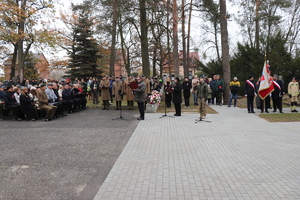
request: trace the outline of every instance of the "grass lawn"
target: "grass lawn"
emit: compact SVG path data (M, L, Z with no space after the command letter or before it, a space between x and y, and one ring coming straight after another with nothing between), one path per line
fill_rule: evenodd
M237 101L237 107L242 108L247 108L247 98L243 96L239 96L239 99ZM289 97L286 94L283 98L283 102L282 103L283 107L290 107ZM256 97L254 100L254 108L258 107L256 105ZM271 99L271 101L271 108L273 104L272 101ZM232 102L233 104L233 101Z
M260 114L259 116L264 119L270 122L300 122L300 113L284 113L282 114Z
M190 103L191 103L190 108L184 108L184 104L182 104L182 112L187 113L199 113L199 111L198 106L196 106L192 103L193 101L191 96ZM87 106L91 108L102 108L102 102L100 99L99 104L94 105L92 101L87 99ZM157 110L157 113L163 113L165 112L164 101L160 103L160 105ZM208 106L207 105L206 110L207 114L217 114L217 112L210 107ZM171 112L175 112L175 108L173 103L171 108L167 108L167 113ZM122 101L122 106L127 106L127 101L125 100ZM113 109L115 106L115 102L113 102L111 106ZM135 101L135 108L137 111L137 105ZM126 107L125 109L127 109Z

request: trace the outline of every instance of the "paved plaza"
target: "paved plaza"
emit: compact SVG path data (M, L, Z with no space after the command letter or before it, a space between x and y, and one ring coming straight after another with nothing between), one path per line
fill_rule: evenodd
M300 122L278 123L270 123L254 114L250 114L244 109L222 106L211 106L220 114L208 114L207 119L212 123L202 122L195 124L198 114L184 114L180 117L172 118L167 117L160 119L161 114L146 114L146 120L140 122L93 200L124 200L129 199L133 200L148 199L158 200L179 199L223 199L268 199L272 200L279 199L300 199Z

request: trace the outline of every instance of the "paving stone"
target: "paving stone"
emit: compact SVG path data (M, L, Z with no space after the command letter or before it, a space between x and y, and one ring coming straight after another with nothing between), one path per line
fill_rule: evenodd
M299 180L300 168L300 151L299 122L281 123L270 123L254 114L248 114L245 109L231 108L224 106L212 106L219 114L207 114L207 119L212 123L202 122L195 124L198 114L184 114L180 117L158 119L162 114L146 114L146 120L140 122L98 193L93 200L103 200L110 199L114 194L118 194L117 198L132 195L132 199L141 198L161 200L166 199L288 199L300 199L300 184Z

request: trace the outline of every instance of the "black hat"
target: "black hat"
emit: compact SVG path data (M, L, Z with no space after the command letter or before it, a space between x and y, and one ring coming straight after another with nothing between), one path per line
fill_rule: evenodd
M40 87L45 87L46 85L45 84L41 84Z
M179 82L180 81L179 77L174 78Z
M252 74L251 76L250 74L248 78L249 79L253 78Z
M293 76L292 79L296 79L297 80L296 76Z
M8 89L13 88L12 85L7 85L7 88L5 89L10 90Z

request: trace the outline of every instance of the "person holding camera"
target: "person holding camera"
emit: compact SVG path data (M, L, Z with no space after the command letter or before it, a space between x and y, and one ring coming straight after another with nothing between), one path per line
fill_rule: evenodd
M46 85L44 84L43 83L40 87L41 91L39 93L39 106L40 110L43 110L47 112L45 119L46 122L47 120L47 122L52 120L56 111L57 107L52 105L49 105L48 99L47 95L45 91L46 89Z
M123 91L123 83L121 82L119 77L116 77L112 87L112 94L114 98L115 96L116 106L116 110L121 110L121 105L123 97L124 92Z

